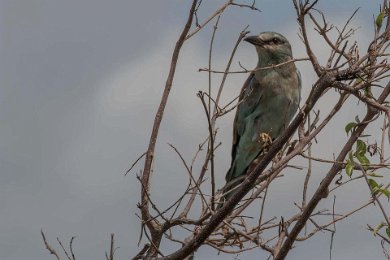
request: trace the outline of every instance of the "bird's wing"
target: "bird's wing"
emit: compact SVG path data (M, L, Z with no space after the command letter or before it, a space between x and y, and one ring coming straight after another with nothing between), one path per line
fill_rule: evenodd
M237 109L234 120L233 129L233 133L232 152L231 150L232 158L232 164L236 155L237 147L240 137L243 133L245 129L245 127L244 123L239 120L245 117L251 113L253 109L246 109L243 111L244 109L239 109L241 108L240 104L243 100L243 99L248 97L253 89L253 88L257 87L258 83L255 77L254 73L251 73L248 78L245 82L240 92Z

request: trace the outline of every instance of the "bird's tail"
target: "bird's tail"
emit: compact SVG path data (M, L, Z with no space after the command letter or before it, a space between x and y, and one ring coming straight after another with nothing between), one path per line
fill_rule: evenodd
M245 177L245 175L242 175L238 177L231 180L226 180L226 184L223 188L222 191L222 195L218 203L217 209L221 208L224 204L232 195L238 186L241 184ZM228 170L227 176L231 176L233 175L229 172L235 169L232 167Z
M232 195L239 185L242 183L246 176L246 173L252 171L262 157L262 156L257 157L259 158L254 157L256 158L248 165L242 170L241 168L237 168L235 162L233 162L231 167L227 173L226 178L226 184L223 188L222 191L222 195L217 207L217 209L221 208L224 204Z

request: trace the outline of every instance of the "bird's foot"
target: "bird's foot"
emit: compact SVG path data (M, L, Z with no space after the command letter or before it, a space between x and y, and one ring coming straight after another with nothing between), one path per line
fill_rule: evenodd
M258 142L262 143L264 146L268 146L272 144L272 137L267 133L266 133L263 132L259 134L259 137Z

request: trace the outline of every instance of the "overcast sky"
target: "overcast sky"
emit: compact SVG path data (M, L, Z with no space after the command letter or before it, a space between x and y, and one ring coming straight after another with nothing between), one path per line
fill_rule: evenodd
M48 239L59 250L54 240L57 236L65 242L75 235L74 249L79 259L104 259L104 253L109 247L109 233L115 233L118 247L116 259L128 259L138 252L137 242L140 226L135 213L139 213L136 205L139 199L139 185L133 173L124 178L124 173L135 159L146 150L153 119L163 88L175 42L185 22L190 1L168 0L113 0L0 0L0 156L0 258L6 260L39 259L54 259L45 249L40 236L40 228L45 231ZM207 74L197 72L198 68L207 66L208 48L212 27L208 26L183 47L173 88L160 133L153 182L153 194L161 205L168 205L177 195L187 178L176 155L168 149L167 143L175 144L186 159L190 159L207 132L203 110L196 96L197 91L207 88ZM248 24L252 34L270 30L280 32L290 39L295 57L305 57L304 49L297 36L298 29L291 1L259 0L257 5L261 13L235 7L228 10L222 17L215 44L214 60L215 68L222 69L241 30ZM371 208L338 225L332 259L383 259L379 243L366 229L366 223L377 224L381 219L376 208ZM332 22L340 26L357 7L361 8L353 23L359 29L355 36L365 49L371 36L373 15L378 12L380 1L354 0L321 0L319 6ZM313 152L331 159L339 144L345 139L344 125L358 114L364 115L364 107L354 102L341 113L334 127L327 129L318 139L319 147ZM296 181L279 181L274 184L275 191L270 201L270 215L278 216L296 211L288 199L301 188L303 173L291 173ZM287 259L328 259L330 234L319 234L311 240L298 244ZM221 147L216 159L219 185L223 185L224 176L230 162L231 129L233 117L232 113L219 122ZM345 194L340 194L336 206L340 210L351 208L368 198L367 186L357 184L347 188ZM238 61L251 69L257 62L254 47L243 43L237 53L233 68L238 68ZM237 95L246 75L229 76L223 98L223 103ZM315 78L309 64L299 63L303 79L303 96L307 95ZM205 1L198 18L205 19L225 1ZM218 257L215 251L202 247L197 253L197 259L213 259ZM325 58L327 53L322 42L313 36L313 45L321 58ZM263 254L259 250L238 257L244 259L259 259ZM312 182L319 181L327 168L318 165ZM320 108L325 110L336 96L329 92ZM169 254L171 246L167 245L162 251ZM235 257L223 255L219 259L232 259ZM218 85L218 77L214 77L213 84ZM272 207L272 201L278 201L277 206ZM142 168L138 164L135 173ZM331 205L323 202L322 207Z

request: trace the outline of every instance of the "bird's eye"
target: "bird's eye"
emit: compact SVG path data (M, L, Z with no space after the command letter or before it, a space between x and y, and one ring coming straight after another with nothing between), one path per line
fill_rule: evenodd
M273 44L279 44L280 42L280 40L276 38L274 38L271 40Z

